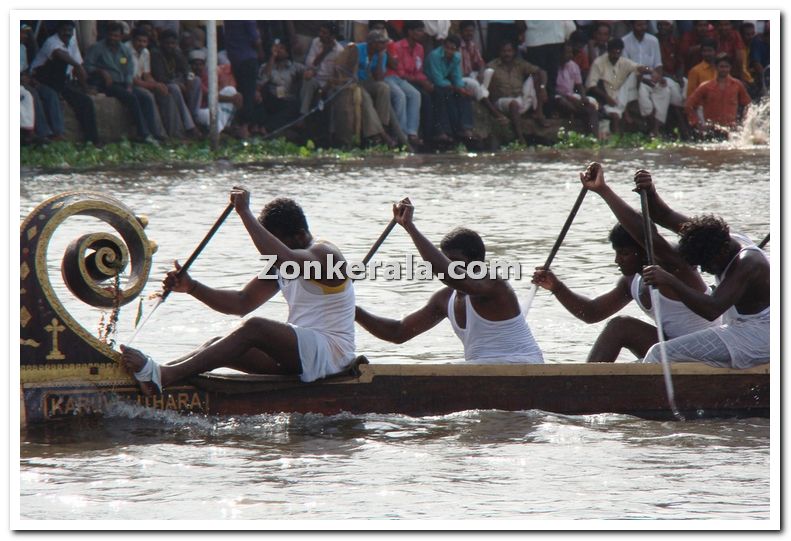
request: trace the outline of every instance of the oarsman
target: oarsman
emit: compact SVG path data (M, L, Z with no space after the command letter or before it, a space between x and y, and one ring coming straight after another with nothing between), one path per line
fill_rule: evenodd
M532 282L552 292L569 312L586 323L596 323L614 315L633 300L646 315L656 321L648 288L641 275L642 268L647 263L641 216L612 191L605 182L602 166L592 163L580 176L583 183L588 189L600 195L608 204L620 223L611 230L609 239L615 252L615 262L622 274L611 291L592 299L572 291L550 271L538 267ZM615 362L623 348L630 350L636 357L643 358L658 339L657 329L654 325L630 316L616 316L609 321L597 339L588 356L587 362ZM660 312L665 336L670 338L718 325L694 313L681 302L680 297L669 288L659 288ZM709 289L695 269L683 261L678 251L659 235L654 235L654 249L657 262L676 276L691 289L705 294Z
M174 364L160 365L138 350L122 346L122 362L140 383L142 392L151 394L187 377L220 367L227 367L253 374L300 374L301 381L310 382L345 370L355 358L354 322L355 298L352 280L346 275L344 258L339 249L329 242L313 240L303 210L293 200L278 198L268 203L256 219L249 206L249 191L236 187L231 192L231 201L260 254L276 257L277 272L264 279L256 276L240 291L214 289L199 282L185 273L178 275L179 264L165 279L165 287L176 292L188 293L214 310L225 314L246 315L259 307L281 290L289 307L289 315L286 323L258 317L249 318L231 333L199 349ZM320 279L306 279L304 274L297 278L287 280L280 275L284 266L289 263L303 267L312 262L318 263ZM335 271L339 265L341 269L340 276Z
M703 295L656 266L647 267L643 273L646 283L671 290L694 312L710 320L716 320L722 315L722 324L667 341L665 346L668 362L698 361L717 366L744 368L769 362L770 348L770 264L765 252L739 235L731 234L728 225L719 217L704 215L690 218L671 209L658 195L650 175L642 175L636 178L637 190L647 190L650 212L656 223L680 234L679 252L690 265L699 265L703 271L716 275L717 286L712 295ZM659 348L653 347L646 356L646 362L661 362Z
M423 259L431 265L432 272L442 280L446 287L434 293L425 306L400 320L390 319L374 315L359 306L356 311L356 321L373 335L381 339L396 343L403 343L431 329L446 317L463 344L466 362L477 364L512 363L543 363L543 356L524 318L516 295L507 280L499 276L491 276L488 268L485 277L474 278L466 271L476 262L484 269L485 247L480 235L468 229L457 228L444 237L438 249L418 230L413 220L414 207L408 198L393 207L395 219L409 234Z

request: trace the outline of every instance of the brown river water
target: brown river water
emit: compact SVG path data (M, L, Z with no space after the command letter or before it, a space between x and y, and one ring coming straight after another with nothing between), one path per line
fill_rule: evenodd
M768 520L770 513L770 420L762 419L653 422L620 415L564 416L538 411L466 411L444 416L415 418L399 415L267 415L232 418L184 417L126 407L100 422L77 431L31 429L20 432L20 518L44 520L103 519L203 520L224 519L277 520L276 528L312 527L316 520L399 519L431 520L652 519ZM277 196L291 196L302 204L314 235L334 241L349 259L360 260L391 218L390 203L406 195L415 203L417 226L434 241L459 224L481 232L490 256L521 263L524 277L512 284L520 294L528 293L532 268L543 263L580 189L578 173L592 158L602 161L609 184L636 208L640 199L629 190L635 169L649 169L666 200L681 211L720 213L735 229L759 241L770 229L769 148L714 145L652 151L539 151L505 155L426 156L334 163L142 169L64 173L22 173L20 221L36 205L55 193L77 189L106 191L151 220L146 233L160 245L144 295L154 293L173 259L185 260L227 204L229 187L240 183L251 189L254 208ZM574 289L592 296L608 290L619 277L606 236L615 220L604 202L591 192L587 197L553 264L554 272ZM158 309L134 344L162 362L183 354L209 338L229 331L240 319L215 313L188 296L174 294ZM582 362L604 324L587 325L573 318L546 292L537 293L528 321L548 363ZM214 287L238 288L259 271L257 255L238 218L233 213L194 266L192 275ZM401 346L379 341L358 327L357 348L374 363L450 362L462 359L462 347L446 321L431 331ZM380 278L356 283L358 303L382 315L398 317L418 308L441 286L437 281L386 281ZM87 329L96 330L101 313L73 299L59 280L60 257L69 241L99 222L89 218L72 218L58 230L49 252L57 292ZM404 231L395 229L375 258L394 262L416 252ZM122 309L117 340L122 343L132 335L136 302ZM284 320L286 307L278 296L255 314ZM632 304L622 313L642 316ZM618 361L633 361L627 351Z

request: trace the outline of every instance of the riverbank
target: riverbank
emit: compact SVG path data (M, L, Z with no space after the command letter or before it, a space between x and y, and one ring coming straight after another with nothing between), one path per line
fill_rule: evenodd
M55 169L86 169L109 166L158 165L175 165L203 164L221 161L226 161L236 164L250 164L276 160L307 161L328 159L342 161L356 160L384 156L406 156L411 153L404 147L393 149L382 146L348 149L320 148L310 140L301 145L282 138L271 140L256 138L242 141L230 138L222 139L218 149L212 150L207 141L165 143L158 146L127 141L109 143L100 148L87 144L67 142L55 142L37 146L22 146L20 154L20 165L24 167L44 170ZM530 147L513 142L492 153L506 153L527 150L531 148L576 149L644 149L649 150L676 147L684 143L651 137L637 133L614 135L605 140L599 140L592 136L560 129L556 144ZM465 154L470 152L491 151L480 148L473 143L468 146L460 144L442 153Z

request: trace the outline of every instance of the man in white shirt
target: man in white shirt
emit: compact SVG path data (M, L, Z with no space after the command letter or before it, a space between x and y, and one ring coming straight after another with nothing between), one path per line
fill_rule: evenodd
M643 77L638 88L638 100L641 116L649 121L653 134L656 135L667 119L668 109L671 104L680 107L684 105L680 87L673 79L663 76L663 63L658 39L654 36L647 33L648 21L632 21L632 31L623 38L624 47L623 54L626 58L645 66L652 68L653 72L648 76Z

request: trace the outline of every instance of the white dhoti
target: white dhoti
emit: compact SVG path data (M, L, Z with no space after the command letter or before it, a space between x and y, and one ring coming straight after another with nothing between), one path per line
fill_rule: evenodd
M615 99L616 103L614 106L606 105L603 107L603 111L607 114L615 114L619 118L621 118L628 104L632 101L638 99L638 92L637 87L638 81L636 73L631 73L624 82L619 89Z
M345 351L339 347L326 335L315 330L301 327L294 325L290 325L296 334L302 370L300 378L303 382L311 382L343 371L349 366L355 357L354 353Z
M586 101L597 109L599 108L598 102L591 96L582 96L577 93L573 93L565 95L556 94L554 98L564 98L576 102Z
M678 83L671 79L665 77L663 80L665 84L657 84L652 87L646 84L640 84L638 91L638 101L641 115L645 117L649 116L653 111L654 116L660 123L664 124L667 119L668 109L671 104L675 106L682 107L684 104L681 88Z
M523 84L522 89L522 93L520 96L499 98L495 104L498 109L504 113L508 113L511 103L517 103L519 108L518 111L520 115L530 110L536 109L538 101L533 79L530 75Z
M698 361L714 366L744 369L769 362L770 354L770 312L768 308L761 313L752 315L743 315L723 325L706 329L665 341L665 348L669 362L679 362ZM660 344L656 344L647 351L645 362L656 363L661 362Z
M486 68L483 73L483 81L478 81L478 72L471 72L468 77L464 77L465 87L471 89L474 93L475 100L478 101L489 96L489 92L488 87L491 81L494 70L491 68Z
M35 123L35 107L33 95L25 88L21 86L20 89L20 125L21 129L28 130L34 129Z
M234 105L230 102L219 102L217 116L218 132L222 132L232 121L234 112ZM209 108L197 110L197 117L195 120L197 123L208 127L210 121ZM218 92L220 96L224 96L231 97L237 94L237 89L231 86L227 86Z

